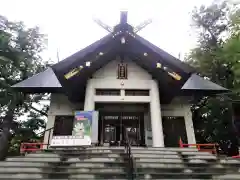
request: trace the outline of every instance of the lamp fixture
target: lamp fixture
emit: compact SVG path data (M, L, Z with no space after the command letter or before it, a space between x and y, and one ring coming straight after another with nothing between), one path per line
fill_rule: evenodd
M123 36L121 39L121 44L125 44L126 42L125 38Z
M163 67L162 66L162 64L160 63L156 63L156 67L159 68Z
M87 67L90 67L91 63L90 61L87 61L86 64Z

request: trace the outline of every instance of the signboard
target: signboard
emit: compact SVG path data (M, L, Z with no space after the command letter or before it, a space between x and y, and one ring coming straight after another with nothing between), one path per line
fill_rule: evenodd
M76 111L74 115L74 118L72 135L68 136L53 136L51 143L51 146L60 146L58 147L65 146L87 146L91 145L92 129L92 125L94 114L96 114L95 111Z
M52 140L51 141L51 146L54 147L54 146L57 147L75 146L82 146L82 144L89 144L88 141L84 141L87 139L83 139L77 136L53 136Z
M126 64L120 63L122 64L118 64L118 68L117 77L119 79L127 79L127 64Z

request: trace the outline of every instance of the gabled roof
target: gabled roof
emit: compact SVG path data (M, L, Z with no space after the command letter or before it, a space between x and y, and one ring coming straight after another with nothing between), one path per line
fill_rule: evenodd
M83 49L54 65L47 70L13 86L15 88L20 88L23 92L25 87L30 92L35 92L37 88L44 90L48 87L50 91L61 88L69 97L71 100L71 97L76 100L80 93L84 95L86 81L99 69L115 58L116 56L120 56L124 60L125 57L130 57L137 64L147 71L156 79L157 79L160 85L160 93L167 93L169 97L176 95L181 91L191 90L217 91L219 92L226 91L226 89L200 77L195 74L196 70L187 64L169 54L151 43L145 39L137 35L132 31L133 27L126 23L117 25L114 32L110 33L106 36L87 47ZM165 69L169 69L173 72L181 76L181 78L178 82L167 74ZM76 69L79 71L76 74L70 78L66 78L66 74ZM157 64L161 64L162 69L157 68ZM90 66L85 65L87 61L91 62ZM124 44L122 40L124 37Z

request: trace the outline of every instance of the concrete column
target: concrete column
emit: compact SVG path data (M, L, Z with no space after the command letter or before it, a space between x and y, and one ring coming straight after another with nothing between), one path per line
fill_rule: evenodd
M90 80L92 79L88 80L86 88L85 96L84 107L84 111L93 111L95 108L95 104L94 99L95 91L92 81Z
M94 103L95 89L93 84L93 80L92 82L90 78L87 83L85 95L84 107L84 111L94 111L95 109L95 101ZM91 140L91 144L93 144L93 145L98 143L98 114L94 113L92 119L92 129Z
M186 105L184 108L184 116L186 128L187 137L188 141L188 144L196 144L195 134L194 129L192 118L192 114L190 109L190 105Z
M164 140L162 124L161 108L160 101L159 93L158 84L154 79L151 84L150 94L151 98L150 103L151 124L152 128L152 139L153 147L164 147Z
M47 125L46 126L46 130L52 128L54 126L55 120L55 115L48 115ZM44 134L44 144L49 144L48 143L48 137L49 139L49 143L51 143L51 141L53 134L53 129L50 131L46 131ZM47 149L47 145L44 145L43 148L43 149ZM50 132L50 137L49 135Z

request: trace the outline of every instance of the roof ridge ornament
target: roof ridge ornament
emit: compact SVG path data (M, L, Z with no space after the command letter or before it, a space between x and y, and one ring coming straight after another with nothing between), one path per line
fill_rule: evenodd
M113 33L113 27L110 26L106 24L99 19L95 18L93 18L94 22L96 23L104 29L110 33Z
M120 14L120 23L113 27L110 26L103 22L99 19L97 18L93 18L94 22L96 23L104 29L110 33L114 33L115 35L119 34L125 31L128 32L133 33L137 33L143 29L148 25L152 23L152 19L148 19L144 21L138 25L134 27L129 24L128 23L128 11L121 11ZM120 33L118 33L119 31Z

